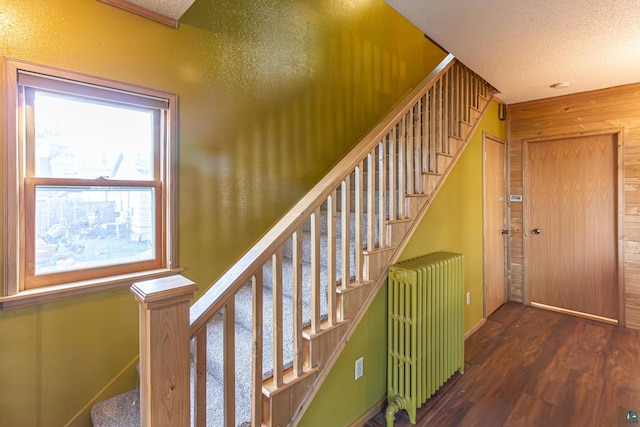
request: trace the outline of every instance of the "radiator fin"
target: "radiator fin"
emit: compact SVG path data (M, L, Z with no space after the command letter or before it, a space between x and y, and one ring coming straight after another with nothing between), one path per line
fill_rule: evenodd
M460 253L438 252L399 263L389 268L388 283L388 390L387 427L392 427L396 411L406 409L412 423L416 422L416 410L429 398L457 371L464 373L464 257Z

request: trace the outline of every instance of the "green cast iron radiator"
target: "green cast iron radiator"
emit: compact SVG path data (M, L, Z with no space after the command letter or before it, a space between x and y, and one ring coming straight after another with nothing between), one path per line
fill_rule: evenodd
M402 409L406 410L412 423L416 422L416 410L429 398L457 371L463 374L464 364L464 259L463 255L445 252L438 252L393 265L389 268L388 281L388 354L386 427L393 427L396 412Z

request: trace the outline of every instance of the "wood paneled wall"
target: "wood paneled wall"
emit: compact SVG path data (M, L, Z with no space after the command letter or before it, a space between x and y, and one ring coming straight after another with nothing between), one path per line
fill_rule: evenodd
M624 174L624 194L623 251L624 271L620 271L624 284L624 317L619 321L632 329L640 329L640 83L595 91L515 104L508 106L509 174L508 194L513 195L524 194L523 153L523 141L538 139L621 131L624 144L623 152ZM523 203L509 202L510 226L509 265L509 298L513 301L525 302L524 286L526 260L523 252L525 235L523 227Z

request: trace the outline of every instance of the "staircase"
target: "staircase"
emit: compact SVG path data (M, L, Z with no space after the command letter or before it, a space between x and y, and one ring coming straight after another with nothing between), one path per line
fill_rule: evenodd
M142 387L143 421L158 416L173 420L170 425L224 426L282 426L297 423L385 280L388 266L395 262L469 139L494 90L476 74L450 56L396 108L216 283L189 310L190 323L183 326L191 343L184 351L191 364L190 373L183 373L191 385L176 388L173 370L165 384L143 373ZM140 406L132 401L138 395L135 391L98 404L91 412L95 426L130 425L119 423L118 417L136 418ZM190 404L190 410L170 410L178 391L187 394L179 399ZM154 383L167 388L162 398L165 402L154 402L151 396ZM151 367L147 352L141 351L141 365ZM144 294L142 283L134 292L138 296ZM174 423L176 416L184 421Z

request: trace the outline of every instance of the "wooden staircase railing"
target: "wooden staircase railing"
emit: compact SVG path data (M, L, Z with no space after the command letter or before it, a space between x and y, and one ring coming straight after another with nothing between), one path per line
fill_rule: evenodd
M494 92L493 88L465 66L449 56L414 90L252 248L191 306L189 331L191 346L175 350L166 334L141 330L141 407L143 411L160 412L161 416L142 415L142 420L170 420L171 425L207 425L207 417L214 418L219 425L232 426L247 422L254 426L296 424L384 281L388 266L395 262L460 154ZM192 360L191 383L189 387L175 380L190 374L174 370L183 368L185 363L174 365L148 348L168 347L182 358L189 354ZM132 287L141 303L141 319L149 319L145 298L156 301L148 289L166 291L161 279L152 285L141 283ZM184 310L183 299L175 297L192 292L193 283L173 279L179 286L167 295ZM171 402L183 399L185 393L191 394L191 413L186 413L183 406L171 412ZM144 341L154 337L165 340L160 345ZM150 327L150 321L141 321L141 328Z

